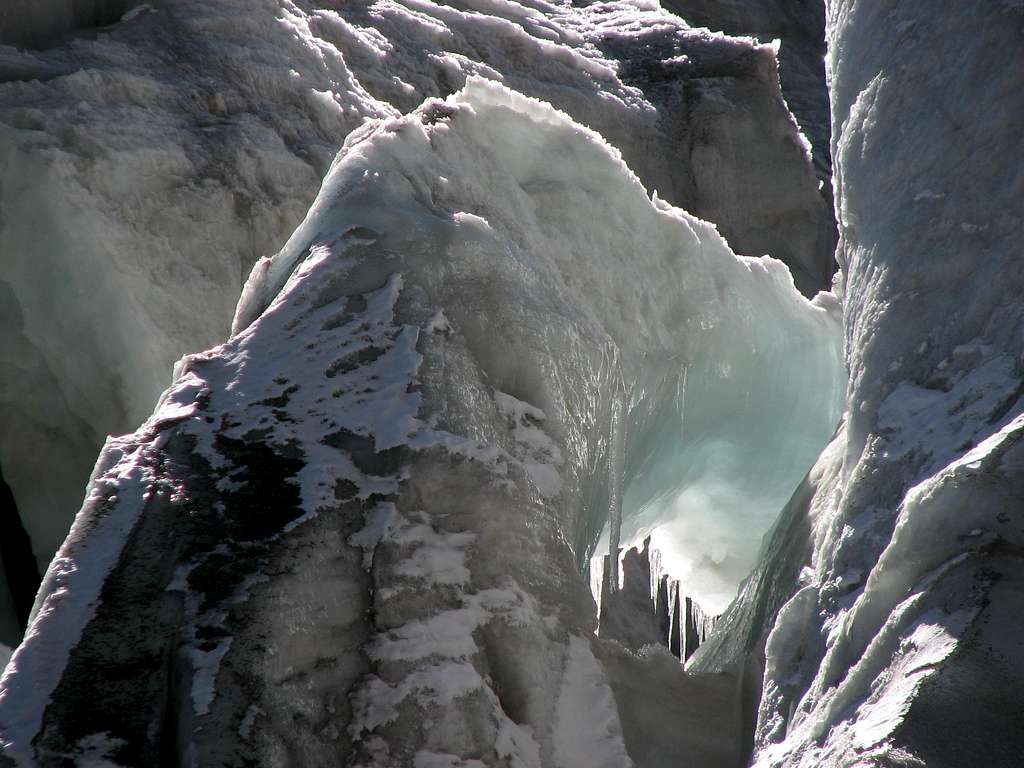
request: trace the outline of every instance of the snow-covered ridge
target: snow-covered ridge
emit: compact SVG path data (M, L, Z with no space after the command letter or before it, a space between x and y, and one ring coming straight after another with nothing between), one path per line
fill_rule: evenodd
M275 261L257 266L239 310L238 332L227 344L185 359L153 418L101 466L75 530L49 573L30 638L16 653L0 690L0 737L17 765L46 750L82 756L101 739L111 762L143 765L172 739L178 755L203 765L221 758L287 754L313 765L341 752L373 765L483 763L630 765L626 744L650 745L655 724L620 718L613 680L667 677L658 657L621 657L592 638L594 610L579 572L615 502L611 473L622 470L627 488L639 469L664 464L660 428L681 416L681 395L697 386L720 394L705 407L730 410L738 399L767 399L780 416L796 412L807 370L817 371L827 392L842 387L837 319L829 302L801 297L781 261L734 256L712 225L650 197L613 148L560 111L487 80L474 78L460 93L369 129L340 154L305 222ZM125 523L119 551L88 531ZM112 648L118 648L119 680L104 675ZM834 414L827 402L818 414L826 429ZM624 447L621 464L610 459L617 439ZM731 732L719 744L734 749Z

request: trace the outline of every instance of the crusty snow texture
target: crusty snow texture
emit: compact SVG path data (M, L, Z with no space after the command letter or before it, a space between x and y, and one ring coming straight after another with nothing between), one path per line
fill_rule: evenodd
M562 2L432 2L428 0L368 0L333 4L310 0L165 0L136 6L114 25L85 31L43 51L0 47L0 256L0 324L6 344L0 354L0 462L19 502L42 571L63 539L104 436L131 430L150 412L176 358L224 339L244 276L259 257L276 251L303 217L343 140L368 122L407 113L430 97L444 97L461 88L470 74L491 79L554 104L619 147L648 189L718 225L737 251L754 257L768 252L789 264L806 295L828 286L831 260L826 210L795 124L780 98L773 49L692 29L651 2L598 3L581 9ZM32 4L3 9L14 16Z
M1024 381L1020 198L1024 180L1019 138L1024 130L1024 98L1020 70L1005 67L1006 51L1021 50L1024 10L1020 3L960 4L915 0L890 6L867 0L836 0L829 5L830 59L841 266L850 385L845 423L811 475L817 491L803 509L807 524L787 529L809 538L809 547L772 545L777 553L810 551L767 639L764 692L757 724L755 766L1019 766L1024 734L1024 662L1021 497L1024 490ZM742 603L770 597L768 588L745 593ZM697 667L712 666L711 649L702 649ZM770 567L793 568L781 558Z
M546 104L476 77L461 92L365 130L341 151L305 221L276 258L256 264L237 312L236 333L226 344L182 360L154 415L137 433L108 443L75 528L46 576L38 616L0 683L0 764L30 765L43 754L95 755L123 765L153 765L171 748L183 763L330 764L345 753L354 765L629 766L628 742L648 750L659 730L672 730L695 701L667 703L661 721L624 723L594 633L594 606L578 572L608 511L610 414L625 404L631 440L657 454L655 437L676 408L686 371L746 391L741 369L793 365L786 383L809 366L840 375L835 304L801 297L781 261L735 256L713 226L651 197L605 140ZM620 679L653 687L683 670L629 655L614 662ZM784 388L776 405L801 394Z

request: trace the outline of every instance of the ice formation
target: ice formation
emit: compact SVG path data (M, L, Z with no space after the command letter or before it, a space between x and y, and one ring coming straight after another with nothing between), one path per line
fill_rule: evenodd
M803 141L780 95L773 47L695 29L651 3L437 3L421 0L327 3L310 0L172 0L134 5L120 20L114 16L127 3L80 1L56 4L3 3L0 40L50 46L31 50L0 47L0 251L4 267L0 285L0 465L13 490L42 571L65 535L104 436L132 430L150 411L176 358L224 339L242 282L255 260L278 249L303 217L337 149L368 121L391 118L460 89L469 75L490 78L555 105L618 147L650 192L718 225L736 251L753 257L768 253L787 262L806 295L828 286L832 265L828 206L822 201Z
M687 585L663 571L661 552L651 547L651 538L647 537L641 546L624 550L621 555L606 554L599 560L601 568L599 574L592 573L592 592L598 597L598 637L613 639L629 650L642 653L646 646L657 645L667 648L672 655L685 663L712 634L718 617L705 612L693 598L686 594Z
M663 6L696 26L701 26L738 36L750 36L766 43L778 40L781 85L787 102L812 145L815 167L824 183L823 193L831 196L831 171L829 98L824 69L825 41L825 4L820 0L692 0L665 0Z
M538 338L498 337L490 326L504 320L487 318L471 282L449 300L471 308L477 319L462 318L463 326L484 325L498 358L486 366L497 387L540 410L509 415L519 418L558 414L552 428L567 433L570 446L582 444L581 429L607 430L610 487L585 505L583 526L572 544L580 554L593 550L593 533L618 511L625 545L655 531L671 571L709 611L722 611L755 561L760 540L837 424L846 377L842 369L836 306L825 294L816 300L817 311L809 314L794 293L782 300L791 277L782 265L768 261L747 261L747 270L764 271L777 292L760 287L732 288L727 302L708 301L736 279L718 275L714 262L680 280L665 281L660 291L642 292L626 287L656 278L636 256L630 273L607 262L653 248L640 234L657 226L622 211L630 195L604 175L590 176L590 154L576 155L568 139L561 153L581 169L578 178L566 180L560 168L551 180L536 166L558 162L550 140L526 138L511 125L504 132L492 128L476 144L515 148L491 159L495 169L470 166L450 149L450 166L419 172L439 177L420 181L470 231L479 230L480 250L498 254L504 245L486 245L489 233L527 228L528 235L507 236L528 252L548 254L569 288L516 287L510 277L507 290L526 290L541 305L572 307L580 303L568 290L589 291L587 316L605 327L610 359L595 368L594 384L582 373L562 372L553 392L537 383L573 345L574 334L563 335L561 316L531 311L527 325ZM364 227L380 232L395 227L400 204L390 198L408 194L404 181L394 193L387 182L355 197L336 173L327 181L310 215L278 256L255 268L238 307L234 331L242 330L269 302L318 233ZM581 425L568 406L577 391L595 386L616 389L603 414ZM519 185L503 191L508 209L482 219L474 213L505 179ZM617 214L598 229L587 216L573 217L573 212L614 208ZM370 167L383 177L406 172L405 156ZM542 204L522 202L518 189L547 188ZM578 454L579 472L593 473L592 459ZM595 252L584 262L578 243L587 243ZM495 305L485 312L503 316L515 310ZM447 106L432 102L424 110L438 109L441 121ZM471 79L472 93L483 93L484 82ZM396 226L415 231L426 225L412 222ZM363 153L357 142L340 156ZM588 193L574 196L576 186ZM621 282L613 291L607 281Z
M666 766L789 768L1018 766L1024 740L1024 585L1019 501L1024 494L1020 135L1024 135L1019 69L1006 61L1021 45L1024 5L831 0L827 16L839 248L836 293L806 298L826 282L828 227L805 145L778 94L773 47L696 30L650 3L364 2L328 9L313 3L167 0L41 52L0 48L0 143L3 351L0 462L20 498L41 562L60 528L36 512L69 497L101 432L145 409L173 353L220 338L243 273L252 265L227 342L181 360L155 411L135 433L106 441L75 525L47 572L29 631L0 680L0 766L208 764L435 766ZM684 658L701 614L677 609L639 619L652 588L650 553L627 553L615 624L595 638L595 609L580 573L588 559L653 532L713 613L757 553L751 576L684 669L658 636L666 616ZM698 22L801 41L804 3L672 1ZM14 626L0 590L0 664ZM801 477L845 405L845 416L809 472ZM814 126L815 96L806 92L801 118ZM821 130L811 130L822 177ZM605 588L620 582L609 556ZM783 508L760 547L757 533Z
M131 6L139 4L133 0L8 0L0 10L0 45L41 47L54 44L72 34L117 22Z
M660 667L658 659L619 658L591 638L594 608L579 572L612 505L614 423L620 422L626 488L643 466L662 467L663 429L677 415L684 387L716 388L723 413L733 400L761 398L786 419L794 413L810 368L829 392L842 378L834 304L801 297L781 261L735 256L713 226L651 197L605 140L549 106L486 79L471 78L462 92L361 131L341 151L306 219L278 255L255 265L237 310L234 337L223 346L183 359L155 414L137 433L109 442L97 465L86 505L44 580L38 615L0 684L0 728L9 758L22 765L48 749L78 755L102 733L114 761L145 764L171 740L182 759L206 764L224 755L281 755L311 765L344 748L374 765L432 763L627 765L626 744L650 741L652 723L622 722L611 678L641 679ZM717 748L732 755L738 739L729 732ZM108 693L92 706L80 705L98 686ZM103 672L113 662L121 670L115 683ZM154 676L150 658L164 659Z
M1022 475L1022 329L1019 196L1024 181L1018 140L1024 127L1019 72L1005 66L1004 52L1020 48L1024 8L1017 3L972 4L911 2L888 8L868 0L837 0L829 5L830 71L846 347L851 377L846 420L782 519L762 562L721 628L690 665L695 670L756 660L762 642L765 666L757 723L754 766L798 768L856 765L1013 766L1020 764L1024 673L1020 506ZM940 51L958 50L955 67Z

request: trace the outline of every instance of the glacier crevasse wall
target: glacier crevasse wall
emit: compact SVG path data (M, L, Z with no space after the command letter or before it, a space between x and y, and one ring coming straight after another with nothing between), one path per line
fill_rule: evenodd
M756 766L925 765L1018 765L1024 734L1019 716L1024 665L1021 497L1024 424L1020 244L1020 196L1024 188L1019 137L1024 129L1021 69L1006 65L1005 55L1024 43L1024 11L1017 2L974 5L905 2L891 8L861 0L835 0L828 8L834 158L849 382L847 418L778 528L765 560L724 622L739 631L701 649L690 667L703 670L739 660L762 642L766 665L756 736Z

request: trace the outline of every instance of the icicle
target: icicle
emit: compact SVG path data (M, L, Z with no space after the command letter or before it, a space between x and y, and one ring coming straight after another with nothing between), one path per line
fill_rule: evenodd
M609 587L612 592L619 590L619 553L622 516L622 505L626 424L625 419L625 396L620 386L613 399L611 409L608 460L609 546L609 560L610 570Z
M683 426L685 418L685 405L688 370L688 365L682 368L682 375L677 381L677 391L676 398L679 417L679 422L680 434L683 435Z

